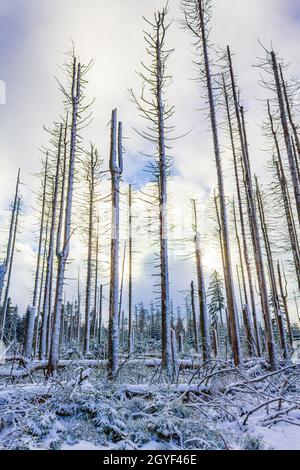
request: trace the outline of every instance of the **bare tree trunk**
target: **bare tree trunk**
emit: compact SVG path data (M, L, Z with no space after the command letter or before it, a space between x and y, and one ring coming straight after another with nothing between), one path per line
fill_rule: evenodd
M285 315L286 317L287 326L289 337L290 346L292 347L293 343L293 334L290 320L288 307L287 300L288 295L287 292L287 283L285 278L285 287L283 284L282 274L281 271L279 261L277 261L277 269L281 298L283 303Z
M47 259L46 270L43 305L41 333L40 338L40 346L39 357L42 361L46 358L47 352L47 333L49 317L49 308L51 292L50 293L51 281L51 276L53 267L54 247L55 230L59 184L59 177L61 154L62 138L63 124L60 125L56 165L56 170L53 185L53 192L51 214L51 221L49 235L49 242Z
M112 210L111 231L111 257L110 280L109 322L108 351L108 378L113 379L118 369L119 363L119 330L118 307L119 281L119 209L119 192L120 178L123 171L122 129L122 122L118 123L118 140L117 137L117 109L112 110L111 129L111 140L110 161L111 183Z
M99 296L99 329L98 331L99 343L101 343L102 335L102 311L103 293L103 286L101 283L100 287Z
M4 300L2 308L2 314L1 337L1 341L3 341L4 337L6 318L8 308L9 298L9 293L13 263L15 251L16 238L18 226L18 221L20 210L21 197L18 195L17 201L14 220L13 233L13 238L12 238L10 254L9 261L7 281L5 292Z
M298 321L300 326L300 317L298 305L295 290L294 293L294 299L296 310Z
M178 365L177 344L176 338L176 334L174 330L175 329L171 329L171 338L172 354L173 372L173 379L175 379L176 380L178 376L178 370L179 372Z
M297 157L295 153L295 160L297 165L298 159L299 157L300 159L300 143L299 139L297 126L294 121L294 119L292 113L290 101L288 96L287 87L284 78L281 65L279 65L279 70L282 87L286 107L289 121L291 127L293 132L294 138L296 145L298 157Z
M200 234L198 228L198 224L196 202L194 199L193 202L194 229L195 233L195 249L196 267L198 286L199 309L200 313L200 328L202 349L203 361L205 362L211 358L211 346L209 328L209 324L207 312L207 308L205 286L204 275L203 270L202 257L200 245Z
M50 276L49 295L48 306L47 325L46 344L47 358L49 357L51 338L53 323L53 313L52 309L53 291L54 266L54 257L53 255L52 259L50 271Z
M47 181L48 161L48 152L46 156L44 175L42 202L40 227L36 267L34 288L32 306L29 310L28 320L26 326L24 354L27 358L31 357L32 351L34 331L34 326L36 314L36 308L38 292L40 269L41 253L43 237L44 227L45 210L46 194Z
M243 319L247 341L249 356L253 356L256 351L256 345L255 341L254 336L253 326L251 318L249 314L249 306L246 286L244 270L241 246L238 230L237 223L234 201L233 202L233 206L234 222L237 242L239 254L241 270L241 274L244 294L245 302L244 306L243 304L242 294L241 296L242 308Z
M80 268L78 265L78 270L77 289L77 299L78 311L77 330L77 341L78 345L80 344L80 340L81 322L81 303L80 284Z
M256 177L256 191L261 224L264 240L268 264L270 280L272 296L276 320L277 320L278 328L280 339L281 346L284 358L287 359L289 355L286 340L286 336L283 322L283 318L278 294L275 273L271 248L265 216L265 213L261 194L257 179Z
M273 117L271 113L269 100L268 103L268 113L270 122L271 130L273 136L276 149L277 157L277 162L274 157L274 163L276 170L277 175L281 190L282 197L286 218L287 225L293 257L295 270L297 278L298 285L300 290L300 255L298 238L294 218L293 211L291 207L290 201L287 181L285 175L279 144L276 131L274 126Z
M225 80L223 74L223 82L224 94L226 105L226 110L230 134L230 138L233 156L235 179L237 192L239 213L243 245L243 254L246 267L251 304L251 308L255 334L257 356L261 356L261 343L258 329L257 316L254 287L252 276L249 253L244 219L242 199L240 184L239 180L238 161L234 140L233 129L229 106L229 102ZM229 47L227 51L232 84L232 87L235 91L235 84L231 59ZM235 102L236 96L234 92L234 104L236 113L238 113L238 109L236 101ZM246 288L244 284L245 299L247 304L249 305L246 292ZM239 117L237 116L240 137L241 135L241 131ZM241 257L241 269L243 269L243 263Z
M97 230L96 249L96 253L95 272L95 276L94 297L94 330L93 335L94 341L96 341L98 337L99 322L99 318L98 316L99 314L97 296L98 298L98 259L99 253L98 255L99 247L99 218L98 216L97 225Z
M133 255L132 246L132 187L133 186L129 185L128 206L128 225L129 235L128 233L129 239L129 268L128 291L128 350L130 355L134 349L133 341L133 337L132 333L133 329L132 306L132 253Z
M77 128L79 107L79 103L81 96L81 66L79 62L77 66L76 57L73 58L72 92L71 96L72 102L72 116L71 127L70 150L69 162L68 181L65 212L63 246L59 253L57 251L58 264L56 288L53 321L53 329L49 359L48 364L48 375L52 375L55 371L57 367L59 358L59 345L62 303L63 291L66 265L69 253L71 232L71 221L73 194L75 157L76 151Z
M198 324L196 314L195 301L194 284L192 280L191 283L191 302L192 312L193 322L194 340L195 350L198 355L199 352L199 341L198 328Z
M248 214L251 232L255 261L260 293L265 330L267 347L270 364L273 370L277 369L278 365L277 362L275 345L270 312L266 280L265 277L263 256L261 246L255 200L248 150L248 146L243 109L241 106L240 111L240 115L242 123L242 131L241 140L243 151L243 177L247 196L248 210Z
M260 294L265 330L268 355L272 369L277 369L277 364L276 353L268 299L267 287L266 282L264 268L263 258L260 240L255 200L253 188L251 171L246 130L243 108L239 106L237 92L233 70L230 50L227 46L227 52L230 71L232 90L240 140L242 152L242 165L244 185L246 191L248 215L252 241Z
M90 344L91 322L90 314L91 316L91 303L92 269L93 246L94 226L94 216L96 175L95 172L95 162L96 158L93 146L91 146L90 157L90 161L87 162L88 168L88 179L87 177L88 185L88 209L89 213L88 228L88 245L87 268L86 288L85 307L85 317L84 340L84 350L85 354L89 354Z
M277 60L274 51L270 51L271 58L273 71L276 88L281 121L285 144L286 149L288 158L290 173L294 191L295 201L299 224L300 224L300 185L294 156L292 147L291 138L289 131L287 118L284 103L284 101L278 68Z
M168 232L167 209L168 196L167 191L168 157L166 154L166 141L168 138L167 133L172 129L171 126L166 126L166 122L173 114L174 109L168 105L165 96L165 86L170 78L166 72L166 63L172 51L165 49L165 42L166 32L169 26L166 23L167 7L155 13L153 23L147 20L145 21L153 27L151 33L145 32L146 48L151 57L151 63L150 68L144 65L145 73L139 73L144 83L146 82L149 87L149 92L152 98L146 101L142 95L140 101L136 99L135 95L132 93L133 98L139 110L147 120L151 122L150 126L142 135L156 145L156 162L154 174L158 184L159 224L160 268L161 310L162 324L162 369L166 370L168 376L171 380L173 376L172 361L171 334L169 279L168 244ZM144 74L148 75L147 79Z
M159 226L160 248L161 289L161 304L162 326L162 367L166 369L169 377L172 377L172 359L171 336L170 304L169 283L168 248L167 202L167 166L166 155L165 132L165 108L162 95L163 89L163 77L162 73L163 63L161 55L163 42L163 37L161 37L161 30L164 37L165 31L164 19L165 13L159 12L157 22L156 57L156 90L155 92L157 107L158 141L159 165Z
M124 276L125 265L126 253L126 239L124 243L123 256L122 266L121 277L120 293L119 300L119 310L118 314L119 324L119 328L121 325L121 321L122 303L123 294Z
M42 301L42 297L44 285L45 267L46 267L47 253L49 225L49 221L50 217L48 213L45 231L44 245L43 252L43 257L41 277L39 291L39 298L38 302L36 322L34 348L34 354L36 358L38 354L39 345L40 325L41 309Z
M212 349L215 357L218 357L219 353L219 352L218 333L217 328L216 322L213 322L212 327Z
M241 365L243 361L237 319L237 313L235 297L233 276L230 249L230 245L225 195L221 155L215 105L215 99L212 78L208 46L208 27L206 15L209 13L206 8L210 8L201 0L193 3L194 7L193 17L197 17L196 23L197 31L196 30L197 43L200 42L203 55L203 66L208 97L210 119L213 139L215 159L217 174L220 209L221 228L223 249L225 276L226 280L225 284L229 319L229 324L231 329L232 345L235 366ZM186 15L187 25L195 34L194 26L189 23L189 17Z
M20 168L18 171L14 198L13 207L11 213L9 233L5 259L2 265L0 265L0 306L1 304L5 277L8 267L10 263L11 251L11 247L13 242L13 238L15 223L16 212L18 201L19 190L20 178Z

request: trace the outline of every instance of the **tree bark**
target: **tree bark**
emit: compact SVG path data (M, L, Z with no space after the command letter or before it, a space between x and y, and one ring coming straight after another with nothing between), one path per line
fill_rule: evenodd
M196 202L197 201L193 200L193 206L194 226L195 236L194 240L195 244L195 251L196 267L198 286L199 312L200 310L200 329L203 361L205 362L211 359L211 344L210 339L209 324L207 312L206 294L202 260L202 255L200 245L200 234L198 228L198 224Z
M111 196L112 200L111 221L111 257L110 280L109 320L108 355L108 378L113 379L119 367L119 329L118 306L119 282L119 204L120 180L123 170L122 132L122 122L118 123L118 139L117 136L117 109L112 110L111 129L110 169L111 177Z
M278 68L277 60L274 51L270 52L275 83L280 114L281 123L283 132L286 150L288 158L289 166L294 193L295 199L296 209L298 217L298 221L300 225L300 184L297 172L296 164L293 152L290 133L289 134L289 130L284 101Z
M63 246L60 252L57 253L58 263L57 277L54 308L53 323L53 331L51 341L51 345L47 372L49 376L56 372L59 358L59 344L61 320L63 291L66 265L69 253L71 233L71 220L73 195L75 163L77 130L79 103L81 95L81 66L74 56L73 61L72 84L71 98L72 100L72 111L71 130L70 147L69 162L68 181L65 212Z

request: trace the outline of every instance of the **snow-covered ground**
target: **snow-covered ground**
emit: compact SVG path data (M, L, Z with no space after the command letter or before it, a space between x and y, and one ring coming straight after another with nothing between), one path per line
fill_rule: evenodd
M300 450L300 424L296 425L288 423L279 423L269 428L261 427L256 428L256 434L261 435L262 439L265 444L266 448L277 450Z
M54 379L46 380L41 369L31 370L29 375L21 373L21 366L15 366L21 374L0 378L0 448L5 449L120 450L142 449L153 450L204 449L243 449L248 450L287 449L300 450L300 369L291 364L272 374L263 361L249 361L243 369L236 369L229 363L217 361L208 368L197 366L181 369L177 383L170 384L161 376L154 379L155 368L136 363L124 365L116 382L107 382L103 365L86 368L86 363L79 366L75 361L73 365L66 364ZM0 372L9 369L8 365L2 365Z

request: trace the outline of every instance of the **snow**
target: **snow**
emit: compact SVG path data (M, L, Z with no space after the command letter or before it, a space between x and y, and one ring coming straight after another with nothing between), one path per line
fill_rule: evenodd
M282 449L300 450L300 369L291 365L271 373L262 360L253 359L239 370L227 362L217 361L212 368L199 370L181 369L178 378L178 383L170 383L163 377L153 378L153 369L146 366L143 360L133 368L131 363L125 364L115 382L107 381L103 368L90 367L83 369L76 362L61 369L57 378L46 380L42 370L33 370L30 377L0 378L0 449L15 450L35 449L90 450L179 450L213 450L238 449L247 450Z
M270 428L262 427L258 427L256 431L262 438L267 448L278 450L300 450L300 424L299 426L288 423L278 423Z
M91 451L98 450L107 450L110 448L93 444L93 443L83 440L82 440L77 443L73 445L65 444L62 445L61 450L93 450Z

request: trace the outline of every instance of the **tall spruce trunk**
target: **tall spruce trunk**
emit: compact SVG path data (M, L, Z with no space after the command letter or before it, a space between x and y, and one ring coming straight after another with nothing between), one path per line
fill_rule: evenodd
M101 283L99 291L99 327L98 334L99 342L101 345L102 333L102 313L103 295L103 286Z
M93 246L94 223L95 187L94 160L94 150L92 146L90 154L90 179L88 182L89 186L88 207L89 214L88 227L88 249L87 264L86 285L85 308L85 317L84 340L84 353L88 355L90 348L91 318L91 300L92 278L92 268Z
M122 306L123 296L124 278L125 267L126 253L126 239L124 243L123 254L122 266L121 277L120 291L119 300L119 310L118 314L119 322L119 328L121 328L121 322Z
M48 241L49 223L50 217L47 213L47 220L45 230L43 249L43 256L41 276L39 290L39 294L37 310L35 330L34 349L34 356L37 358L39 350L40 328L40 321L41 313L42 299L44 284L44 279L46 266L47 254Z
M129 244L129 255L128 264L129 262L128 270L129 274L128 281L128 351L130 355L134 351L133 336L133 326L132 303L132 256L133 252L132 245L132 187L133 186L129 185L128 204L128 228L129 234L128 232Z
M265 276L263 256L261 247L256 207L252 179L245 122L244 117L243 108L239 106L237 92L233 70L230 50L227 46L227 53L230 71L233 97L240 141L242 152L242 162L243 178L246 194L248 216L253 248L260 295L264 322L268 355L272 369L276 369L277 365L276 352L269 305L267 287Z
M35 274L35 279L33 295L32 308L29 309L26 327L25 339L24 354L25 357L30 358L32 353L35 320L37 309L36 311L38 296L38 291L40 271L41 254L43 238L44 228L45 211L46 193L47 182L48 160L48 153L46 157L43 184L42 207L41 208L41 216L38 247L36 267Z
M274 336L271 319L266 279L265 276L263 255L260 238L257 214L251 171L248 149L248 145L243 108L240 107L241 128L242 130L241 139L243 159L243 176L245 188L247 196L248 214L254 253L260 295L265 329L266 341L268 356L272 370L276 370L278 366L276 355Z
M80 267L78 267L77 289L77 310L78 308L77 317L77 340L78 346L80 343L81 323L81 302L80 283Z
M257 343L255 342L253 326L249 310L249 306L246 285L244 269L242 253L241 245L238 230L236 213L234 201L233 202L233 207L234 223L239 255L240 261L241 273L243 288L244 293L245 303L242 307L243 320L244 324L247 341L249 356L253 356L256 352L257 348ZM241 301L243 305L242 294L241 296Z
M4 339L6 319L9 303L9 294L11 279L12 270L14 258L15 251L16 239L18 227L18 222L20 211L21 198L22 197L18 196L16 204L15 215L14 219L13 234L11 244L11 248L9 260L8 271L7 281L2 309L2 314L1 337L1 342Z
M292 328L290 320L288 305L287 300L287 282L284 288L283 281L279 261L277 261L277 268L278 278L280 290L280 294L283 304L285 314L286 318L288 332L290 345L292 348L293 344L293 335Z
M159 228L160 248L161 304L162 328L162 367L166 370L169 377L173 377L172 364L171 330L170 307L169 278L168 249L168 235L167 212L167 166L165 136L164 107L162 93L163 89L162 72L163 65L161 55L161 41L159 29L157 30L156 51L156 89L155 93L157 106L158 149L159 163L158 161L159 171L158 189L159 209ZM162 14L158 13L160 19Z
M64 224L63 246L59 253L57 253L58 263L56 287L53 320L53 328L47 374L52 375L57 369L59 358L59 347L61 323L62 309L63 293L66 265L69 253L71 233L71 220L73 196L74 178L77 134L78 112L79 103L81 91L81 66L74 56L73 61L72 84L71 94L72 104L71 130L68 178Z
M280 117L283 133L286 150L288 158L290 173L294 192L295 202L299 225L300 223L300 185L295 158L293 151L291 139L286 112L283 95L282 86L280 79L277 61L274 51L271 51L270 55L271 55L272 66L277 94L277 98L280 112Z
M111 214L111 256L110 279L109 317L108 355L108 378L113 379L119 367L119 322L118 313L119 279L119 240L120 236L119 215L120 208L119 207L120 180L123 170L122 130L122 122L118 123L118 137L117 134L117 109L112 110L111 129L110 167L111 179L111 199L112 203Z
M215 159L217 174L219 196L220 212L221 227L224 262L224 269L226 273L226 282L225 282L229 324L231 330L232 346L235 366L239 366L243 362L239 331L238 329L237 310L235 296L230 247L228 224L223 175L218 129L215 106L215 100L212 79L209 55L208 50L206 25L204 16L203 1L198 0L199 7L198 9L201 34L201 39L203 51L205 75L209 106L209 110L214 148Z
M51 291L51 281L53 264L54 252L55 228L56 222L57 206L59 186L59 177L61 154L63 125L61 123L59 133L59 137L57 153L56 168L53 186L53 193L51 211L51 222L49 232L49 242L46 269L42 316L42 320L40 340L40 345L39 356L40 360L44 360L47 355L47 335L50 318L49 319L50 308L49 310ZM50 340L49 335L48 336L48 340Z
M274 266L273 261L273 257L271 247L265 215L265 212L262 198L260 189L256 177L256 192L261 223L267 258L271 288L271 292L275 316L277 322L280 341L281 346L284 358L287 359L289 355L286 339L286 335L284 326L283 317L281 309L277 286Z
M94 325L93 338L95 342L97 341L99 328L99 319L98 298L98 269L99 247L99 218L98 216L97 223L97 231L96 246L95 251L96 249L95 273L94 294Z
M223 76L223 85L226 108L232 151L233 155L234 171L237 194L238 202L239 216L242 236L243 248L243 256L246 268L250 297L253 322L255 334L256 350L257 355L261 357L261 343L258 326L257 313L254 286L252 275L246 231L240 183L239 174L238 158L234 140L233 127L230 112L228 95L224 75ZM235 84L231 59L231 56L229 48L227 50L232 86L235 90ZM235 112L238 113L238 108L236 105L236 96L234 96ZM241 257L241 268L243 271L243 263ZM246 294L246 287L244 286L245 296ZM240 132L240 124L238 121L239 130ZM247 298L245 302L249 305Z
M277 160L273 159L279 184L280 184L281 191L284 208L291 247L292 251L295 270L299 289L300 289L300 254L298 237L295 225L294 216L292 208L290 202L288 183L285 175L279 143L276 130L275 129L273 117L271 111L270 104L268 100L268 112L272 135L274 140L275 148L276 148Z
M194 283L195 282L191 281L191 304L192 312L193 324L194 340L195 350L198 355L199 351L199 340L198 327L198 323L196 314L195 299L195 294Z
M0 306L2 301L2 295L4 286L5 276L10 263L11 251L11 246L12 246L14 230L16 213L19 192L20 176L20 168L18 171L14 197L13 207L11 213L9 233L5 259L2 265L0 265Z
M200 329L203 361L205 362L211 359L211 349L210 332L208 316L207 311L207 307L205 285L204 274L203 269L202 256L200 244L200 234L198 228L198 222L197 213L196 202L197 201L193 200L193 208L194 226L195 236L194 240L195 246L195 252L196 268L198 287L199 310L200 314Z

